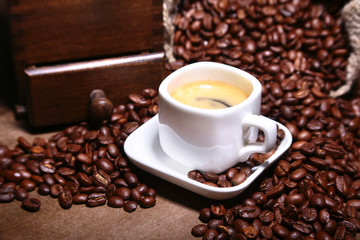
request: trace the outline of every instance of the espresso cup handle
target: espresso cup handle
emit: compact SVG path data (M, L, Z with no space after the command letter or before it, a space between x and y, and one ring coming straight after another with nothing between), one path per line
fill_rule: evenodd
M256 115L250 114L243 118L242 123L242 127L245 129L251 127L255 127L261 129L264 133L265 139L264 137L264 142L245 142L243 147L240 152L240 161L242 162L246 161L251 154L256 153L264 153L269 152L275 147L277 138L277 126L275 121L260 115Z

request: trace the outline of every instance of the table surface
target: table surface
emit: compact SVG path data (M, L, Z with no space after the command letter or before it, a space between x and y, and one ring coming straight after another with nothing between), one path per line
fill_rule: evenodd
M49 196L41 196L35 191L30 193L30 196L41 199L41 209L37 212L31 213L21 209L21 203L15 199L12 203L0 203L0 240L31 239L195 239L191 234L191 228L200 223L199 214L201 208L208 207L217 201L208 199L177 186L157 177L145 172L140 172L138 176L142 182L156 189L157 193L156 203L154 207L146 209L138 207L135 212L127 213L122 208L118 209L112 208L106 205L94 208L90 208L83 205L73 205L68 211L61 208L57 200ZM37 135L47 139L57 131L37 133L27 127L26 123L17 121L9 108L0 102L0 143L4 144L11 148L15 147L17 138L21 135L31 142ZM231 205L238 200L232 199L222 203Z

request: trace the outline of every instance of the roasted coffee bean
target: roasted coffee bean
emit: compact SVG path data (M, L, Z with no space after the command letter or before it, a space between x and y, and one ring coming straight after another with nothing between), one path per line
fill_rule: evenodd
M126 172L124 175L124 179L129 186L132 187L136 187L139 183L138 177L133 173L131 172Z
M273 212L269 210L265 210L263 211L259 214L259 218L263 223L267 224L271 223L274 219L274 217L275 217Z
M97 185L98 186L106 187L111 183L111 179L109 175L104 171L102 170L100 170L96 172L92 175L92 179L93 183Z
M44 184L49 185L47 186L51 186L55 184L55 180L52 176L51 174L44 174L43 176Z
M206 224L199 224L195 226L194 226L191 231L191 234L196 237L202 237L204 234L208 229Z
M211 212L210 208L202 208L200 211L199 218L201 221L206 223L207 222L211 219Z
M135 201L138 202L139 202L142 197L141 193L140 192L137 188L134 188L130 190L130 199Z
M310 201L310 205L314 207L314 208L321 209L325 207L325 199L323 195L323 194L318 193L314 193L311 197Z
M72 195L70 191L64 189L64 191L58 196L58 200L60 205L63 209L67 209L71 208L72 204Z
M133 201L129 200L128 202L127 200L123 207L125 211L130 213L131 212L135 211L138 205L139 204L135 201Z
M27 198L29 197L29 195L27 191L23 188L19 187L21 188L16 189L15 196L16 199L20 201L22 201Z
M244 182L247 178L247 174L244 173L244 172L240 172L236 174L235 174L232 179L231 182L232 185L235 186L240 184Z
M287 236L289 231L288 230L288 229L281 225L277 223L272 226L272 231L274 235L280 238L281 238L285 239Z
M343 196L347 195L347 194L349 190L348 184L344 176L337 176L335 180L335 187L338 193Z
M90 177L84 173L80 172L76 175L78 181L81 185L86 187L91 186L93 182L92 181Z
M5 186L3 185L0 189L0 202L10 202L14 200L15 198L15 194L16 192L15 187Z
M287 161L281 160L277 166L275 170L275 173L280 177L285 176L289 173L290 169L290 165Z
M206 172L202 174L204 175L203 176L206 181L215 183L219 180L219 176L215 174L207 172Z
M219 234L216 229L208 229L208 231L207 229L203 235L203 238L201 238L205 240L216 239L219 235Z
M76 158L76 159L82 163L89 165L92 164L92 160L90 156L84 153L79 153Z
M7 169L6 169L2 172L2 176L8 181L11 182L15 182L17 183L21 181L22 179L22 174L21 176L20 172Z
M74 195L78 193L79 191L79 184L78 182L68 181L67 181L64 186L64 190L66 191L70 191L71 194Z
M271 228L268 226L262 226L260 231L260 235L263 237L267 239L271 239L273 237L273 233Z
M107 200L105 193L91 193L88 197L86 201L86 205L89 207L95 207L100 206L105 204Z
M112 162L106 158L101 158L96 161L96 165L99 171L100 170L101 170L107 173L107 174L111 174L114 170L114 166Z
M45 184L41 184L38 188L38 192L41 196L42 195L46 196L50 194L50 186L49 186Z
M125 200L118 196L113 196L109 198L108 201L108 206L116 208L120 208L124 206L125 202Z
M88 194L81 193L77 193L79 194L74 195L72 201L75 204L85 204L87 200L88 196Z
M155 197L149 196L143 196L140 200L140 206L143 208L147 208L152 207L156 204L156 200Z
M150 189L149 190L148 186L142 183L140 183L137 187L136 185L136 189L140 192L141 195L146 195L148 194Z
M51 186L50 190L50 194L51 196L56 198L64 192L64 189L62 185L59 184L55 184Z
M39 166L40 170L45 173L49 173L50 174L55 173L56 169L55 164L54 166L55 162L53 159L46 159L42 160Z
M44 182L44 180L42 176L36 175L31 175L30 180L32 181L37 185L43 184ZM55 172L54 176L56 174Z
M285 203L286 205L290 205L291 204L296 206L300 206L303 202L305 200L303 194L299 194L295 193L294 194L290 194L285 197Z
M314 208L306 208L302 211L301 216L302 220L305 222L310 223L314 222L317 218L318 217L318 213L316 209Z
M246 219L253 219L258 217L260 213L260 209L258 207L254 206L246 206L239 208L236 210L236 214L239 218Z
M129 188L125 187L118 187L120 188L116 189L115 194L120 197L124 199L124 200L128 200L130 197L131 190Z
M211 229L215 229L219 227L219 226L223 226L224 225L224 221L221 219L210 219L208 223L207 224L208 228Z
M253 239L257 237L258 235L258 231L252 226L248 226L243 229L243 233L245 236L246 237L249 239Z
M294 181L298 182L299 181L305 177L307 173L307 172L304 168L300 168L295 170L291 173L290 178L293 182Z
M212 204L210 208L210 210L211 216L212 216L216 218L222 218L220 217L224 216L226 210L224 206L221 204L216 205Z
M40 200L39 200L35 198L27 198L22 201L22 208L26 210L31 212L35 212L39 210L41 205L41 204Z
M25 189L26 191L30 192L36 189L36 184L32 181L28 179L25 179L21 181L20 186L21 187Z

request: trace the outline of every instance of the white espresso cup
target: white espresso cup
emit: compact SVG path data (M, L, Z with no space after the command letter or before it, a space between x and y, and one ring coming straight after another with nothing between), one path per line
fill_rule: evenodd
M275 147L277 136L277 126L275 121L260 115L262 85L255 77L244 71L234 67L214 62L198 62L183 67L173 72L164 79L159 88L159 138L161 147L165 153L173 159L195 170L216 173L220 173L235 165L239 162L245 162L251 154L269 152ZM205 80L222 81L242 89L248 96L244 101L234 106L220 109L207 109L190 106L176 100L169 94L176 89L191 82ZM265 138L264 142L257 142L259 129L263 130Z

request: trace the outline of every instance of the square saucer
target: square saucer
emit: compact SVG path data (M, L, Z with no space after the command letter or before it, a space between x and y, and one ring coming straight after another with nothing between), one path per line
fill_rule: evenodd
M261 165L252 168L252 173L243 183L236 186L225 188L215 187L206 185L191 179L187 176L189 171L195 170L178 162L167 155L161 148L159 138L159 124L158 115L156 115L141 126L128 136L124 144L124 151L132 163L136 166L148 172L174 184L211 199L221 200L233 198L245 190L257 177L277 160L290 146L292 142L292 136L289 130L284 126L277 122L278 127L285 132L285 136L275 153Z

